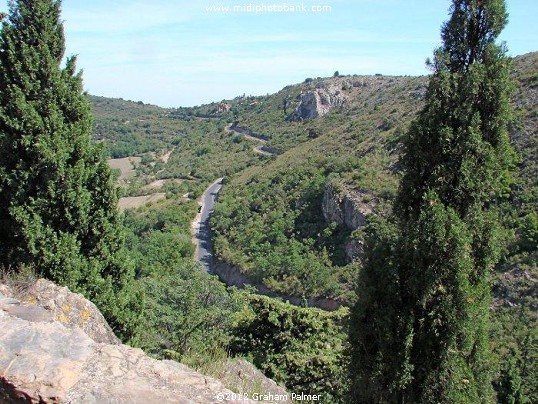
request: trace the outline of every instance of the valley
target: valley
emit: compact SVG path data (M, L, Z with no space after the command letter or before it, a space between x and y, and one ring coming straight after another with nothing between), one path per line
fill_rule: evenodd
M137 217L154 217L148 222L150 233L138 232L136 237L144 243L157 236L171 248L181 239L177 262L188 262L194 256L208 273L217 273L227 284L242 287L253 284L261 294L281 297L294 304L331 309L354 303L354 281L360 269L365 224L371 214L383 217L389 214L399 181L398 158L401 151L400 139L422 104L426 77L347 77L309 80L265 97L239 97L225 102L231 106L228 112L219 112L217 103L198 107L166 110L124 101L98 99L94 109L100 138L110 143L113 151L122 142L122 148L136 150L142 138L160 145L156 148L132 154L128 158L137 158L136 176L118 178L129 198L144 194L159 198L129 211L127 224ZM518 84L513 103L519 120L512 127L512 137L523 159L516 199L524 201L519 213L507 215L505 225L521 235L519 228L536 207L536 199L531 196L536 187L534 150L536 145L536 78L537 53L515 59L514 73ZM494 292L495 318L500 324L513 317L517 306L530 314L511 325L516 329L497 337L508 345L519 346L537 303L531 298L537 269L533 263L536 251L522 252L515 237L509 253L498 267ZM292 119L299 111L310 117L315 109L305 112L301 106L306 94L317 94L317 98L335 93L340 92L337 103L324 106L323 115L310 119ZM109 140L104 139L107 119L100 115L100 105L107 103L121 124L109 132ZM159 218L184 209L190 213L174 231ZM115 135L133 122L154 122L138 136L139 127L131 127L133 143ZM156 268L170 264L169 257L156 253L152 260L163 261ZM184 242L191 239L191 230L194 234L194 246L187 248ZM204 202L195 220L196 211L200 197ZM283 99L291 100L284 115ZM167 161L154 157L161 155L167 150Z
M475 403L524 404L538 401L538 53L532 48L531 6L503 0L453 0L438 37L424 21L439 23L444 10L430 2L414 9L392 2L371 9L346 0L315 14L283 6L255 9L255 16L245 7L209 7L156 2L136 4L80 3L55 0L11 0L0 16L0 364L0 402L233 402L412 403ZM164 108L144 102L90 95L86 89L102 94L135 97L167 105L203 105ZM66 49L79 50L87 76ZM437 46L425 67L419 60ZM513 58L507 49L528 53Z

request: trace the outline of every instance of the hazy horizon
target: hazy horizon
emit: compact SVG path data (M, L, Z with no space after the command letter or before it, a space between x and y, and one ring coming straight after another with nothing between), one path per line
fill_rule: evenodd
M90 94L145 102L165 107L193 106L232 98L242 94L261 95L278 91L285 86L303 81L307 77L328 77L338 70L341 74L428 75L424 62L440 43L439 28L448 17L449 0L419 0L402 2L397 0L359 0L254 1L200 0L192 2L181 0L156 0L150 4L140 1L119 0L112 3L102 0L83 2L63 1L62 17L65 22L66 55L78 54L78 67L84 70L85 88ZM508 43L509 54L515 56L534 51L538 38L538 29L533 21L538 14L538 2L522 0L507 0L510 21L500 38ZM7 11L7 0L0 0L0 10Z

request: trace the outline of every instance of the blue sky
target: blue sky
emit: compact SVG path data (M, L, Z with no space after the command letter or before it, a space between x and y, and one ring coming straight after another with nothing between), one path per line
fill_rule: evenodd
M163 106L190 106L234 97L243 93L257 95L275 92L287 85L303 81L307 77L330 76L337 70L343 74L427 74L424 61L440 43L439 34L441 23L448 18L449 0L289 0L285 2L269 0L64 0L63 5L68 54L79 54L79 67L84 69L85 88L92 94L144 101ZM538 0L507 0L510 22L500 38L507 41L511 56L537 50L538 36ZM262 6L276 4L294 6L331 6L331 12L230 12L206 11L210 6ZM0 10L7 10L6 0L0 0Z

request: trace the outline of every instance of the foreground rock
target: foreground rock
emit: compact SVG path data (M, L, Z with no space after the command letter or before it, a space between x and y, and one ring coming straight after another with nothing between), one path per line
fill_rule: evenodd
M268 378L258 369L248 361L242 359L240 360L231 360L224 363L222 372L218 377L221 381L231 388L236 391L248 391L252 397L256 393L275 396L273 397L279 397L278 403L292 403L291 395L282 387L272 380Z
M61 323L68 328L79 328L92 339L96 342L112 344L120 344L119 339L115 335L99 310L94 304L79 294L73 293L66 287L61 287L49 281L40 279L34 282L18 286L7 287L6 285L0 285L0 292L6 296L19 300L27 304L11 306L6 306L5 309L14 309L15 306L19 310L26 311L38 308L44 309L44 312L51 316L53 320Z
M148 357L143 351L120 344L110 336L104 319L93 312L94 306L79 295L74 294L47 281L41 280L22 291L13 290L4 285L0 286L0 403L55 403L87 403L218 403L218 393L233 394L218 381L203 375L177 362L156 360ZM77 320L75 313L84 313L87 309L90 317ZM20 294L27 296L26 302L17 297ZM80 322L93 325L80 328ZM96 342L110 338L108 342ZM35 293L42 291L44 296Z

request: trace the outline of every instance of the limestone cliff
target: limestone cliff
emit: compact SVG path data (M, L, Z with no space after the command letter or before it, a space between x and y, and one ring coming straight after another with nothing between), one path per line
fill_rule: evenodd
M349 263L359 259L363 249L359 230L366 225L367 215L372 214L384 214L380 206L383 205L379 199L367 193L361 192L353 189L340 180L332 178L327 181L322 201L322 212L325 219L328 223L335 222L348 228L351 234L346 240L344 246L346 257Z
M220 382L173 361L151 359L143 351L120 344L95 306L81 296L43 280L39 281L21 290L0 284L0 402L5 403L110 403L217 403L217 393L232 394Z
M295 110L289 119L293 121L304 120L311 120L325 115L332 109L336 107L341 107L345 105L347 101L347 96L336 83L322 83L320 87L310 91L308 91L300 95L299 102Z

